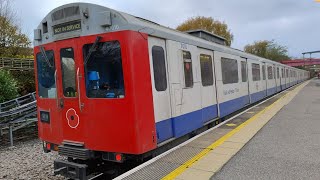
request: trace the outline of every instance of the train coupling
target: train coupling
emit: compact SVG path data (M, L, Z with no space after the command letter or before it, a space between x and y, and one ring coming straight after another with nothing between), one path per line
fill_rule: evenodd
M54 163L54 175L61 175L67 178L70 178L76 180L88 180L86 171L88 166L85 164L79 164L77 163L60 160L55 160Z

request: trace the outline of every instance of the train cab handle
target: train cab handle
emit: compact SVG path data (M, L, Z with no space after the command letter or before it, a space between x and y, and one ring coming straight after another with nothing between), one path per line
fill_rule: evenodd
M79 104L79 108L81 112L82 110L84 106L84 105L81 101L80 85L80 81L81 75L80 74L80 70L81 69L77 68L77 84L78 98L79 102L78 100Z

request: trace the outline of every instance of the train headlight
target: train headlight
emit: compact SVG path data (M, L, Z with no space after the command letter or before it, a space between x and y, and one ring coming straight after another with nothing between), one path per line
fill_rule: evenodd
M40 111L40 120L41 122L50 123L50 113L46 111Z

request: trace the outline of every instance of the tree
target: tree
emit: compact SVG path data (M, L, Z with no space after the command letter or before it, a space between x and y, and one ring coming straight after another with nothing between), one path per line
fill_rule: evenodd
M17 83L16 81L8 71L1 69L0 70L0 103L10 100L17 97L18 95L17 87Z
M225 22L221 22L217 20L215 20L211 17L198 16L190 18L178 26L176 29L180 31L185 31L198 29L202 29L214 34L218 35L225 38L227 46L230 46L233 40L233 35L229 29L228 30L228 26Z
M16 13L11 6L10 1L11 0L0 0L0 52L0 56L15 57L28 56L32 55L32 51L31 53L30 48L31 43L27 35L23 34L17 22Z
M261 40L263 41L256 41L252 44L247 45L244 47L244 51L258 56L261 57L275 61L287 60L291 59L288 55L288 50L286 46L282 46L276 43L274 40L270 41L266 40Z

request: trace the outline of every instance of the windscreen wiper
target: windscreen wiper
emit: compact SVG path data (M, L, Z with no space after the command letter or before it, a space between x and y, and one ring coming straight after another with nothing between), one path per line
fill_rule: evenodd
M40 46L40 49L41 53L49 67L52 68L53 68L53 65L51 65L47 56L45 50L43 46Z
M99 42L102 37L101 36L97 36L95 41L92 46L91 46L87 55L85 58L84 64L86 65L91 55L94 50L94 49Z

